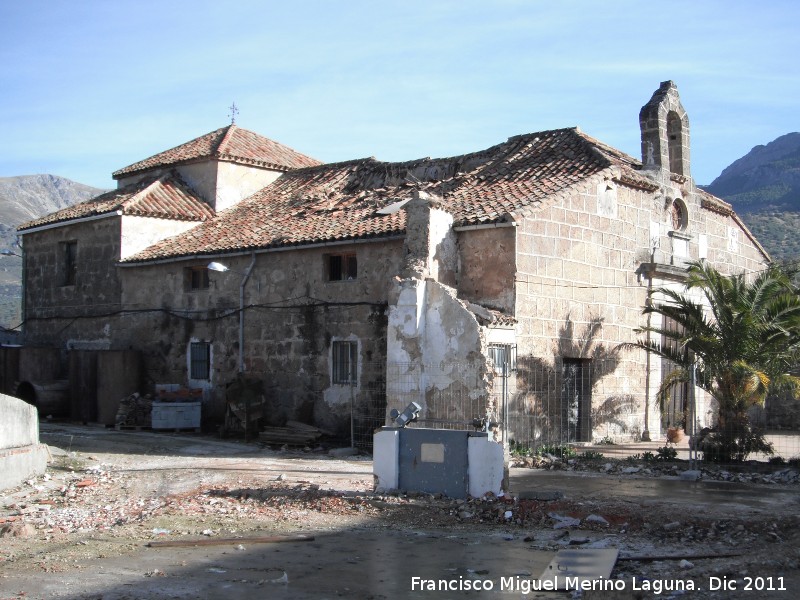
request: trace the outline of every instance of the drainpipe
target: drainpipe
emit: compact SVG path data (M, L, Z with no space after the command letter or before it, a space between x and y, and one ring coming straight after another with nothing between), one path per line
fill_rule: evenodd
M239 327L239 361L238 370L240 374L244 374L244 299L245 287L248 281L254 267L256 259L256 255L254 251L251 256L251 261L246 270L240 285Z

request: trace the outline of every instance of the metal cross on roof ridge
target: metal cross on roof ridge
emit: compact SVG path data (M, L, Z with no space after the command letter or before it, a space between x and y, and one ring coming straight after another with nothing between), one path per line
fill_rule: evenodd
M231 124L235 124L235 119L239 112L238 108L236 106L234 101L230 107L229 106L230 112L228 116L229 116L231 120Z

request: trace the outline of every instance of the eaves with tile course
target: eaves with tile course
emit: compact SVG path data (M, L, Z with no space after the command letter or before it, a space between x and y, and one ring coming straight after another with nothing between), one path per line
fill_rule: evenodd
M119 179L150 170L183 164L205 159L214 159L283 171L322 164L318 160L311 158L288 147L258 134L232 124L123 168L113 173L114 179Z
M381 162L371 158L290 170L257 193L188 232L161 242L127 259L131 263L182 257L356 240L403 234L405 230L405 210L382 215L379 210L393 203L410 197L414 190L423 190L439 198L442 208L453 215L455 226L509 222L516 212L541 204L557 192L567 189L612 166L619 166L632 178L646 179L636 172L638 161L593 139L573 128L517 136L484 151L449 158L425 159L399 163Z
M186 221L204 221L214 217L214 211L194 193L175 172L155 178L147 178L134 184L107 192L87 201L80 203L23 224L18 229L21 233L43 226L119 212L124 215L130 215Z

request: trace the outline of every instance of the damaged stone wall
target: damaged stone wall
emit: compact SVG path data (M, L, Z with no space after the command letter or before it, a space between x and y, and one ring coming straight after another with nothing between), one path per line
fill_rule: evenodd
M458 298L454 284L458 270L458 253L451 215L441 209L437 198L418 192L407 205L408 232L403 249L405 259L401 275L393 280L390 293L387 340L387 424L391 424L388 410L395 408L401 410L411 402L417 402L422 408L420 419L466 422L485 413L490 395L489 371L486 359L486 341L483 329L465 301Z
M299 420L343 434L349 432L351 392L357 408L375 402L374 391L384 389L386 356L387 280L400 270L402 240L375 243L332 245L318 248L259 253L245 289L244 334L244 360L246 377L262 379L268 406L267 424L281 426L288 420ZM231 268L227 273L210 273L210 288L203 290L186 290L184 268L201 267L209 261L179 261L156 265L121 267L125 305L148 306L153 310L125 315L120 321L119 342L141 349L149 386L158 383L188 384L187 356L190 340L210 342L213 362L203 411L206 419L219 420L225 411L225 388L236 376L239 356L238 329L239 287L252 256L246 255L213 258ZM335 341L352 341L357 344L358 376L355 386L332 383L331 348ZM327 281L329 256L356 254L358 270L355 280Z
M494 227L468 230L458 233L459 262L458 281L458 293L460 297L482 306L496 309L513 316L515 307L514 281L516 273L516 233L514 227Z
M497 410L491 403L490 371L487 363L485 331L465 302L456 298L456 290L433 280L399 279L395 281L389 309L387 362L389 370L387 378L387 408L401 410L411 402L417 402L422 408L420 419L466 423L477 417L484 416L486 410ZM387 425L392 423L387 412Z

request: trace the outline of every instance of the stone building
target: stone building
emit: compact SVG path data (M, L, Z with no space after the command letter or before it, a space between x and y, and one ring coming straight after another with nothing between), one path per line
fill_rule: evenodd
M456 157L388 163L369 158L326 165L233 124L115 172L119 189L21 226L25 259L25 343L65 350L123 350L139 352L144 392L163 382L204 389L203 418L214 423L224 416L226 387L240 373L262 383L269 423L298 420L346 433L354 419L367 428L383 422L388 408L419 402L424 420L463 423L479 415L501 423L506 438L541 437L546 426L567 429L569 440L589 440L606 432L630 437L659 431L662 421L652 404L663 366L640 351L619 351L619 344L635 340L645 302L659 302L658 287L681 285L687 260L703 259L724 272L754 271L770 259L728 204L698 189L690 176L689 122L672 81L663 83L640 113L642 159L633 158L573 128L520 135L485 150ZM560 397L558 407L548 406L552 395ZM706 413L701 396L698 420Z

